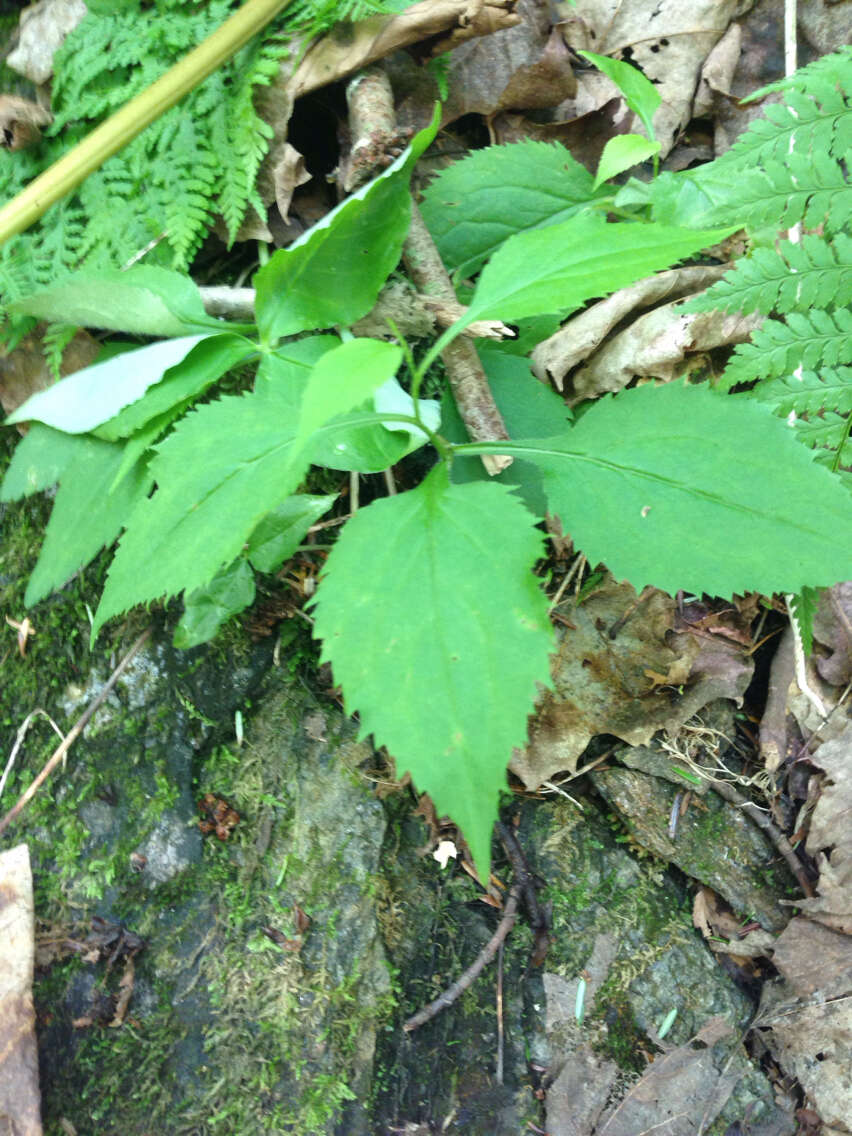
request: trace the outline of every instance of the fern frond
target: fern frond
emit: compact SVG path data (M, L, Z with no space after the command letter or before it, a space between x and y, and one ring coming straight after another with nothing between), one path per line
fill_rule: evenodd
M63 354L65 349L74 337L77 331L76 326L64 324L52 324L46 329L42 342L43 350L48 367L55 380L59 378Z
M715 211L713 220L730 216L730 210L735 205L738 219L747 227L754 230L766 227L789 228L800 222L812 230L822 226L831 231L841 230L852 216L852 196L843 164L824 153L802 154L793 152L783 161L768 160L762 169L736 170L736 182L731 186L731 199ZM716 169L713 176L714 184L731 176L733 172Z
M810 447L819 450L815 459L835 471L840 472L845 468L847 473L852 467L852 439L849 434L852 429L852 413L844 415L831 411L825 411L822 416L806 420L796 420L795 425L798 438ZM852 475L848 475L851 482Z
M845 467L852 466L852 313L852 239L846 230L852 217L852 186L848 183L852 150L852 48L847 47L756 93L754 99L774 90L783 92L784 103L767 106L765 118L754 122L728 153L694 176L711 191L716 216L737 215L751 231L762 228L787 229L800 222L810 229L798 244L782 240L776 249L758 247L704 294L685 305L684 311L712 310L773 313L752 335L750 343L737 345L717 385L723 391L742 384L755 384L749 396L766 402L795 425L797 438L817 451L814 459L836 471L852 487L852 476Z
M740 311L746 314L757 311L765 315L774 310L782 314L796 310L806 311L814 307L845 306L852 302L852 239L839 232L831 244L816 235L805 234L800 243L781 241L777 249L757 248L748 256L738 261L722 279L684 306L683 311L690 312L717 310L729 312Z
M380 14L399 12L410 6L415 0L297 0L289 8L287 22L295 30L313 35L323 34L342 22L353 22Z
M791 152L806 156L822 154L841 159L852 145L852 50L848 46L838 53L824 57L788 78L772 84L755 93L754 99L772 91L785 91L785 103L766 105L764 118L755 120L727 152L714 165L718 172L748 169L775 161L784 162Z
M808 315L798 312L789 313L785 321L769 319L752 334L752 343L737 345L723 376L727 387L760 379L775 378L792 374L799 368L814 370L852 362L852 314L844 308L832 313L816 309Z
M220 213L233 240L249 206L266 215L255 184L272 132L253 106L256 90L274 78L296 30L309 38L339 22L407 8L410 0L299 0L228 63L91 176L74 196L48 211L43 220L15 241L14 263L9 247L0 253L0 307L81 266L122 265L150 245L145 262L186 270ZM10 199L103 118L148 86L226 20L240 0L153 0L145 4L115 5L112 12L89 11L54 56L53 104L54 120L37 150L0 155L0 199ZM3 334L9 341L11 324Z
M779 415L789 416L792 412L799 420L804 416L812 417L827 409L843 414L852 413L852 368L844 365L835 368L827 367L818 372L806 371L758 383L753 392L753 398L770 403Z
M834 91L848 87L852 60L852 46L846 45L834 53L823 56L800 68L793 74L767 84L741 101L748 103L763 98L769 93L778 91L810 93L816 95L821 91Z

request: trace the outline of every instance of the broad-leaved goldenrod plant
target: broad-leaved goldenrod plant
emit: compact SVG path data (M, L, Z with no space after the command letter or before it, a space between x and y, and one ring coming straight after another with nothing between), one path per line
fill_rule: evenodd
M230 326L207 316L191 279L162 268L80 272L19 303L19 313L161 338L96 364L34 396L7 421L33 423L17 449L0 492L5 501L59 484L41 555L28 586L27 601L34 604L119 537L92 631L133 606L183 593L186 610L177 632L178 645L198 643L254 598L254 571L275 572L333 500L299 492L310 466L378 472L428 442L438 461L418 487L363 507L346 523L327 561L314 604L316 634L364 734L371 734L463 829L483 880L487 875L492 825L512 748L522 745L537 693L547 684L554 636L534 563L543 554L542 512L557 513L580 550L634 585L728 596L746 591L798 593L852 576L852 499L839 477L803 445L774 402L679 382L644 386L601 399L570 424L561 401L538 384L513 345L484 347L485 369L528 406L523 435L494 444L449 442L434 404L419 397L424 375L444 346L475 320L496 319L533 329L541 315L561 315L715 244L752 215L733 196L741 186L728 175L723 219L706 174L625 187L618 222L605 219L615 189L594 180L563 148L532 143L487 150L451 168L428 192L423 211L450 266L478 276L466 313L409 369L409 395L395 378L410 355L401 344L351 336L348 327L369 311L399 256L409 222L411 169L436 132L435 121L387 171L343 203L289 249L277 251L256 275L256 325ZM808 93L807 74L787 88L791 111L752 128L745 141L783 135L763 176L779 190L774 222L825 224L820 253L810 239L797 251L763 252L712 297L738 296L756 270L777 280L777 294L755 291L797 338L794 308L837 293L836 285L806 283L807 269L848 283L850 242L839 233L852 209L845 167L821 148L824 131L849 134L852 110L834 74ZM770 371L777 385L796 380L788 364L799 352L811 368L801 386L810 392L837 359L819 360L811 341L846 326L838 309L824 328L811 313L806 344ZM253 390L197 402L230 368L256 362ZM485 453L510 454L516 462L497 479L465 479L463 470ZM834 197L801 191L802 177L826 178L830 161ZM697 229L684 202L701 198L712 221ZM852 405L834 406L830 394L818 405L834 424ZM799 157L805 145L821 155L811 174ZM830 448L830 466L843 465L845 440ZM852 70L848 54L841 60L844 82ZM516 231L521 214L532 227Z

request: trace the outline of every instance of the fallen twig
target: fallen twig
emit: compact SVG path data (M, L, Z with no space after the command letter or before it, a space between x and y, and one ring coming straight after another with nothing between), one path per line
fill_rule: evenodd
M45 717L61 741L65 739L62 732L53 720L43 709L37 708L29 713L22 724L18 729L13 747L0 781L0 799L4 790L6 781L12 771L18 753L34 718L38 716Z
M711 783L714 790L727 801L739 808L761 828L782 856L797 879L805 895L812 898L815 894L814 889L786 836L760 808L741 794L734 786L727 782L713 779Z
M512 828L498 821L497 830L513 869L515 881L523 897L531 927L535 937L535 943L530 964L538 966L544 961L549 947L549 938L547 917L538 902L536 886L530 872L522 849Z
M410 1032L432 1019L440 1012L454 1003L465 990L469 988L482 971L492 960L514 925L516 919L520 889L515 884L510 891L505 904L504 913L494 934L473 963L455 982L436 999L423 1008L405 1022L403 1027L406 1032Z
M509 440L505 424L492 396L485 373L473 343L459 336L449 344L441 354L459 413L472 441ZM410 229L403 248L404 264L419 292L446 301L457 302L453 286L417 205L413 203ZM481 459L489 475L498 474L513 461L509 456L485 455Z
M103 703L130 662L151 635L150 627L140 635L117 666L104 686L97 696L86 709L56 749L40 773L19 798L15 805L0 820L0 835L12 823L67 753L70 747L83 731L94 714Z

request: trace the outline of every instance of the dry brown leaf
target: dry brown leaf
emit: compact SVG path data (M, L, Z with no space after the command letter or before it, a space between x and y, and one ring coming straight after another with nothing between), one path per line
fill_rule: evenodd
M696 1132L709 1126L722 1109L740 1077L740 1072L722 1073L714 1065L712 1047L732 1033L730 1025L720 1016L706 1022L691 1041L658 1057L624 1098L595 1130L597 1136L632 1136L652 1132L661 1136L695 1136Z
M285 143L281 156L272 169L275 198L282 220L287 221L290 206L295 188L306 183L312 179L305 167L304 156L289 143Z
M549 1074L553 1079L546 1097L547 1131L553 1136L587 1136L592 1132L606 1104L618 1073L615 1063L596 1054L576 1023L576 1009L579 977L570 980L556 973L544 972L543 977L546 1006L545 1028L552 1055ZM583 972L586 983L585 1006L591 1006L618 953L618 938L614 935L598 934Z
M559 6L564 17L563 33L570 47L621 58L627 54L631 62L639 67L660 93L662 102L654 117L655 134L662 146L662 156L667 155L679 134L693 115L692 104L702 67L733 19L751 7L751 0L697 0L687 5L681 0L659 0L650 7L645 0L622 0L618 4L596 0L572 0ZM584 111L598 106L618 92L610 80L596 72L584 72L578 76L577 107ZM643 132L638 120L633 123L633 130Z
M785 981L791 995L803 999L808 999L819 993L822 1001L844 997L852 991L852 937L830 929L805 917L797 916L788 925L775 942L773 962Z
M622 389L635 378L650 377L668 382L683 375L690 367L690 359L714 348L745 342L764 319L760 314L745 316L738 312L726 314L716 311L684 314L674 308L674 301L638 317L629 327L610 337L588 363L578 369L571 380L573 402Z
M34 921L31 870L27 845L20 845L0 853L0 1130L20 1136L41 1136L39 1079L32 988L34 951Z
M573 627L565 633L552 665L554 690L543 697L527 749L514 754L510 768L532 790L561 771L575 772L578 759L595 734L612 734L633 745L645 745L660 728L673 732L715 698L741 698L753 670L751 660L729 643L673 633L675 604L672 598L652 588L640 604L630 584L618 584L610 577L579 606L564 607L564 614ZM667 677L671 687L663 687L645 674L649 669ZM610 636L627 615L622 627Z
M113 1018L109 1023L109 1028L117 1028L123 1024L133 992L135 972L132 956L128 956L125 961L124 971L119 982L119 989Z
M360 21L353 26L343 25L311 46L292 74L285 63L272 87L283 84L293 99L345 76L412 44L421 44L425 57L441 54L469 39L512 27L521 21L516 12L517 0L422 0L394 16L379 16ZM299 51L293 57L300 58Z
M692 918L693 926L700 930L705 938L709 937L713 932L711 926L711 918L715 909L715 894L712 890L701 886L696 893L693 903Z
M812 763L826 772L821 794L813 813L806 845L808 853L816 858L820 871L816 897L799 900L797 904L812 918L836 930L852 935L852 809L852 722L847 722L844 732L835 739L824 742L811 757Z
M830 956L829 980L833 983L831 996L818 987L808 998L796 1000L795 988L786 983L765 986L756 1025L761 1029L761 1037L785 1073L798 1080L823 1122L823 1134L829 1128L843 1134L852 1133L852 1080L849 1075L852 1059L852 988L849 982L850 963L849 938L839 935L837 939L846 943L845 958L838 964L837 955ZM800 945L808 954L798 956L791 968L801 989L802 974L809 967L820 982L820 955L813 952L823 946L806 931ZM791 962L781 953L782 964L791 967ZM802 921L796 933L804 930L807 921Z
M813 634L818 643L827 650L828 655L818 654L815 661L817 670L821 677L833 686L844 687L852 680L852 582L845 582L836 585L822 594L813 622Z
M725 273L727 266L703 266L673 269L639 281L614 293L568 321L555 333L536 347L532 353L533 371L544 382L553 381L560 391L564 388L566 375L596 352L613 328L634 312L641 312L659 303L679 299L708 287ZM567 386L567 401L570 406L605 390L620 390L623 382L616 386L578 390L572 379Z
M767 957L772 958L777 938L772 933L761 930L755 930L750 932L742 938L729 941L713 940L708 944L714 951L731 955L741 967L747 960Z
M740 56L742 41L742 29L740 24L733 22L708 55L702 67L699 83L693 106L693 117L710 116L718 95L730 98L734 75Z
M576 86L568 50L557 30L552 30L546 6L531 0L519 0L518 14L523 18L518 25L494 35L468 42L453 52L448 77L450 92L444 111L444 124L450 123L465 114L476 113L487 118L502 110L522 110L554 108L575 93Z

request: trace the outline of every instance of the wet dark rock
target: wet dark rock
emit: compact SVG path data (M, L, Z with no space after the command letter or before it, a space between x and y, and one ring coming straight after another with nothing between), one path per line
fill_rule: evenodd
M683 878L624 842L623 830L596 802L522 800L514 806L518 835L550 921L550 949L541 967L530 964L535 937L522 919L505 944L502 973L503 1077L497 1082L496 965L492 965L453 1006L410 1035L401 1030L404 1019L459 977L489 939L500 917L456 862L443 871L429 854L429 837L408 789L378 800L379 760L335 707L280 670L263 673L270 653L178 652L159 639L142 656L81 742L48 810L46 802L27 819L40 881L39 911L47 922L82 925L96 913L144 938L125 1026L72 1029L72 1019L87 1015L97 993L114 996L122 967L70 957L43 972L37 986L46 1123L67 1117L81 1136L151 1132L378 1136L408 1125L473 1136L517 1136L530 1122L543 1129L542 1085L562 1069L575 1043L615 1070L620 1092L643 1069L655 1030L672 1009L678 1011L669 1036L675 1045L687 1040L710 1017L721 1014L741 1036L754 1007L726 976L691 925L689 892ZM734 1043L713 1056L736 1074L737 1086L722 1116L724 1123L777 1121L769 1085ZM199 831L198 801L207 793L226 802L239 818L224 840ZM67 693L69 717L76 715L109 673L103 659ZM582 1026L573 1019L581 974L587 980ZM508 882L512 871L495 846L495 874ZM245 744L234 743L234 710L244 715Z

